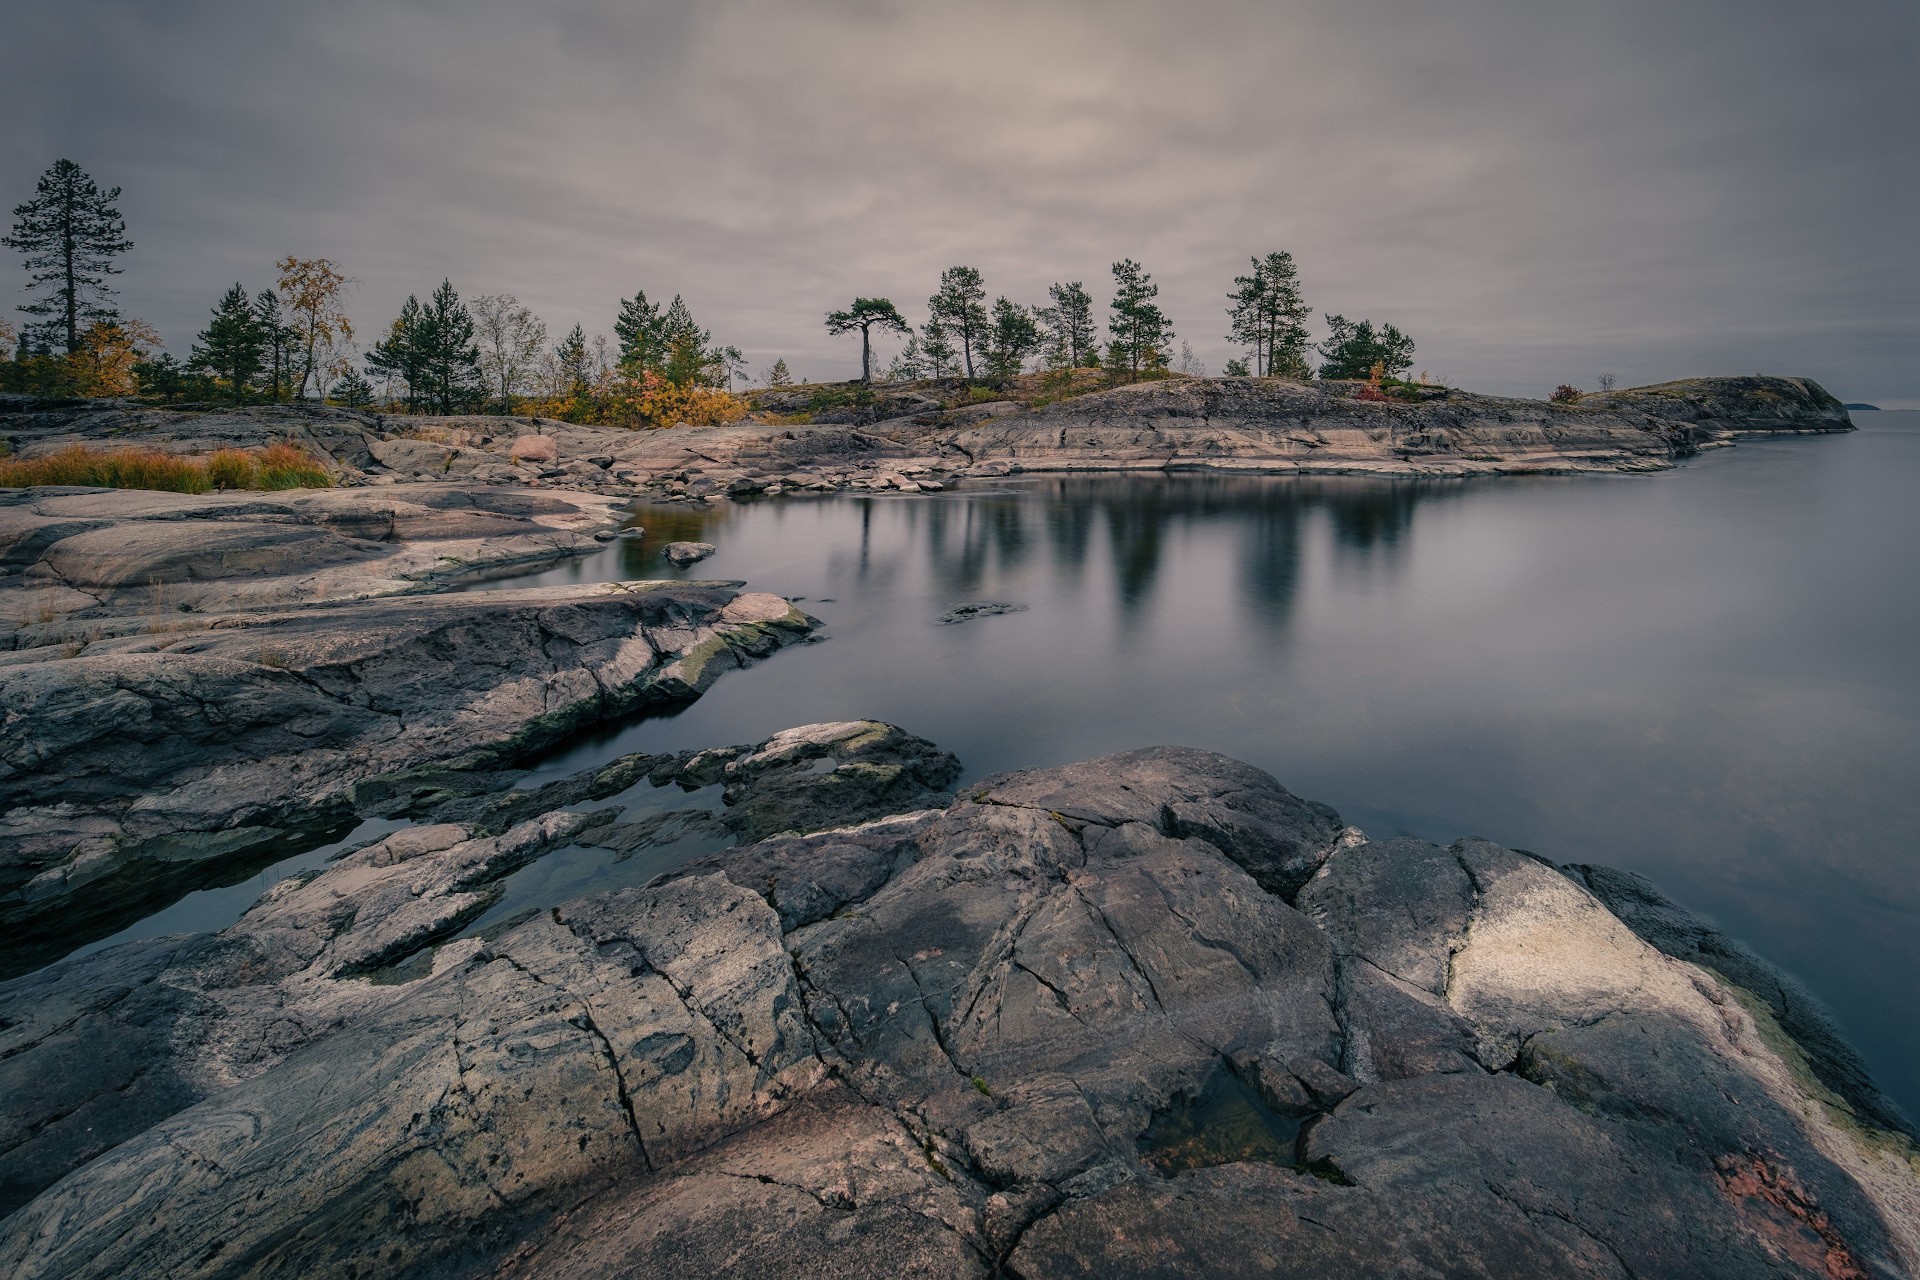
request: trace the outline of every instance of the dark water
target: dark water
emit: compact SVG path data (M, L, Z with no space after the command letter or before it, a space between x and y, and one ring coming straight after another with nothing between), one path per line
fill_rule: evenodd
M1753 440L1661 475L1442 482L1236 478L1054 478L926 497L779 499L709 511L654 509L640 514L649 536L522 582L677 576L743 578L757 589L804 596L831 638L732 674L680 714L604 733L545 762L543 777L626 752L753 741L791 724L869 716L895 721L958 752L972 776L1162 742L1213 748L1256 764L1379 837L1479 835L1555 857L1633 868L1806 980L1834 1009L1882 1081L1910 1111L1920 1112L1920 652L1920 413L1878 413L1855 435ZM714 541L720 553L682 575L665 569L655 550L676 537ZM1023 603L1026 611L944 627L934 619L956 603Z
M1607 863L1640 871L1803 979L1834 1009L1883 1084L1911 1112L1920 1113L1920 654L1920 413L1877 412L1855 435L1754 440L1662 475L1443 482L1237 478L1050 478L929 496L770 499L749 505L643 510L644 539L618 541L590 560L496 584L691 576L746 579L753 588L803 597L830 637L733 674L681 712L602 732L544 760L526 786L626 753L755 741L791 724L872 716L896 722L957 752L973 776L1163 742L1212 748L1254 763L1378 837L1479 835L1561 859ZM640 858L569 848L527 868L477 930L537 903L645 879L673 846ZM293 858L246 885L194 896L119 937L228 925L264 886L323 854ZM657 548L676 538L714 541L720 553L686 572L668 569ZM970 601L1026 605L1025 611L942 627L936 617Z

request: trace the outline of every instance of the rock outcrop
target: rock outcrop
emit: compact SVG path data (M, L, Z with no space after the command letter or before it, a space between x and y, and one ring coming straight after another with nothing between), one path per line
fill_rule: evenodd
M455 572L573 555L597 547L621 519L617 498L436 483L291 493L186 495L132 490L0 490L0 651L0 923L14 934L9 965L28 964L60 940L105 932L204 879L348 823L361 807L355 788L401 772L482 768L644 703L694 698L720 673L805 635L812 624L786 601L715 583L639 583L424 595Z
M125 629L109 619L134 619L156 635L190 622L193 613L418 592L437 581L473 570L570 557L595 549L623 519L621 499L561 491L538 493L473 484L425 483L391 487L194 495L138 490L57 488L0 489L0 650L84 643Z
M945 408L912 391L881 395L860 409L817 413L804 425L752 422L650 435L623 452L625 471L665 497L713 498L742 492L824 491L843 488L912 492L941 488L957 478L1018 472L1202 470L1289 474L1474 475L1658 470L1747 430L1846 431L1852 426L1842 406L1816 384L1803 379L1748 377L1692 380L1555 404L1427 387L1403 401L1354 383L1300 383L1279 379L1169 379L1086 393L1035 408L1011 401Z
M0 918L19 949L43 932L71 936L94 922L130 919L219 863L257 856L350 824L358 808L355 785L424 769L475 769L504 763L586 726L648 704L694 698L723 673L806 635L811 621L785 601L719 584L635 583L391 598L249 614L198 615L194 631L128 635L94 643L75 658L46 648L13 655L40 660L0 667L0 699L7 741L0 762Z
M1842 404L1809 379L1755 376L1693 379L1583 398L1571 404L1485 396L1434 386L1385 395L1364 384L1233 378L1160 380L1092 392L1035 407L1016 399L976 403L965 385L923 384L874 391L817 409L815 391L779 390L762 393L755 417L720 426L637 432L532 419L489 417L398 417L284 406L193 412L109 401L60 403L0 413L0 439L28 457L77 441L138 443L189 452L293 438L324 454L349 478L382 482L455 478L700 500L847 489L899 492L939 491L958 478L1024 471L1218 470L1287 474L1479 475L1655 470L1747 431L1846 431L1852 426Z
M1855 1100L1817 1084L1793 1040L1737 982L1650 946L1565 869L1486 843L1373 842L1257 771L1210 753L1162 748L974 783L951 802L707 854L638 887L558 905L495 934L441 942L428 965L405 960L442 937L456 899L508 863L613 827L595 811L562 808L490 837L450 825L406 831L270 895L227 935L122 947L0 987L0 1075L40 1084L10 1091L5 1175L20 1195L61 1171L43 1159L88 1131L64 1117L97 1116L115 1138L0 1224L0 1267L15 1276L607 1276L662 1273L809 1276L1589 1275L1614 1277L1913 1276L1920 1261L1920 1154ZM831 726L657 767L695 784L784 759L830 775L889 740L938 787L937 754L872 726ZM100 1049L145 1033L145 1076ZM373 963L408 969L396 986L363 976ZM64 1080L60 1061L104 1064Z
M221 934L132 943L0 987L0 1218L99 1154L238 1081L261 1074L301 1045L333 1034L408 997L412 983L478 952L485 937L456 938L505 897L508 877L544 856L571 845L617 850L622 857L701 848L715 815L705 807L676 808L654 796L722 789L718 826L749 837L832 828L944 799L960 768L953 756L886 724L854 722L794 729L759 744L663 756L633 755L536 789L513 790L497 776L490 791L431 804L424 823L345 854L320 871L284 881ZM554 902L535 903L518 912L521 919Z

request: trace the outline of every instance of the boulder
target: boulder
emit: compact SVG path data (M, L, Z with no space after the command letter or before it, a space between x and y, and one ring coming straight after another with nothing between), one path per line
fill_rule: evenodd
M700 542L677 541L666 544L662 553L667 560L676 567L683 567L713 555L717 549L713 544Z
M515 439L509 449L509 459L517 463L540 464L552 464L558 459L558 451L554 440L549 434L522 435Z

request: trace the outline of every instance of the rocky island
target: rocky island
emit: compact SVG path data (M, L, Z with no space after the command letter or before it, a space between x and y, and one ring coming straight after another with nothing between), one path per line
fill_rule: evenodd
M1657 471L1745 432L1834 432L1854 429L1841 403L1811 379L1756 376L1694 379L1585 397L1573 404L1494 397L1435 386L1391 398L1362 383L1298 382L1276 378L1164 378L1044 402L1034 377L1013 380L1004 399L978 400L966 383L924 382L896 386L777 389L755 393L747 419L718 426L640 432L543 420L477 416L430 418L284 406L201 411L158 409L110 401L0 403L0 438L28 458L76 443L130 443L194 453L291 439L328 456L344 474L386 482L458 479L572 488L615 495L720 499L774 493L935 490L964 478L1026 472L1214 472L1437 476Z

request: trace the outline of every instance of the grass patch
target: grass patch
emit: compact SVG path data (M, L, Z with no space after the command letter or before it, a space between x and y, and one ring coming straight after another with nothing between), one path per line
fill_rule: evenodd
M223 449L203 458L181 457L156 450L130 447L106 450L79 443L40 458L16 460L0 459L0 487L69 486L153 490L196 494L225 489L277 490L332 487L332 477L310 453L290 443L279 443L260 450Z

